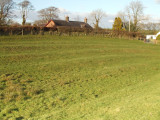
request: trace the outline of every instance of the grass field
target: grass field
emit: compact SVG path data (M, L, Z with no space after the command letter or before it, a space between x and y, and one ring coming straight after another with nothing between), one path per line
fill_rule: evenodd
M23 120L21 119L30 120L160 120L160 46L158 45L146 44L141 41L119 39L115 39L100 37L92 37L86 36L82 37L54 36L13 36L11 37L0 37L0 119L5 120Z

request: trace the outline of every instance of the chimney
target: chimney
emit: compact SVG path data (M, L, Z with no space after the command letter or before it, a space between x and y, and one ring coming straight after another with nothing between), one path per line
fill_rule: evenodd
M84 22L87 23L87 18L86 19L85 17Z
M66 21L69 22L69 18L70 17L66 16Z

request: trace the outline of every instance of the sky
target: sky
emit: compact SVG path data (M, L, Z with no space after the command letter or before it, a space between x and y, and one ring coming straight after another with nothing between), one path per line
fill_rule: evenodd
M102 22L101 26L110 28L112 26L112 22L116 16L119 11L123 11L126 6L132 1L135 1L133 0L30 0L35 9L35 11L30 13L30 16L28 17L28 21L33 21L39 18L36 11L52 6L54 6L60 9L60 18L63 19L64 19L64 17L68 15L69 16L71 20L75 20L79 15L79 20L80 18L81 22L84 17L88 17L90 12L97 9L101 9L108 15L102 21ZM160 0L138 0L141 1L145 8L144 11L145 15L149 15L152 19L153 22L160 22ZM17 3L23 0L13 0ZM103 22L106 21L106 23Z

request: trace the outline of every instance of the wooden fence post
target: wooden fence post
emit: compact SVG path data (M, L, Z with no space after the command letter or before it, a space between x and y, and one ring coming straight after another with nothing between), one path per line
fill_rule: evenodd
M24 29L22 27L22 37L24 34Z

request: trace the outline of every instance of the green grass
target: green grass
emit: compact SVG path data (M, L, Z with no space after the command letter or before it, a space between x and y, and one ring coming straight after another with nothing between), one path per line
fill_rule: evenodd
M159 45L146 44L140 41L133 40L115 39L100 37L80 36L82 37L54 36L14 36L10 37L0 37L0 119L9 120L20 120L24 119L35 120L160 120L160 49Z

